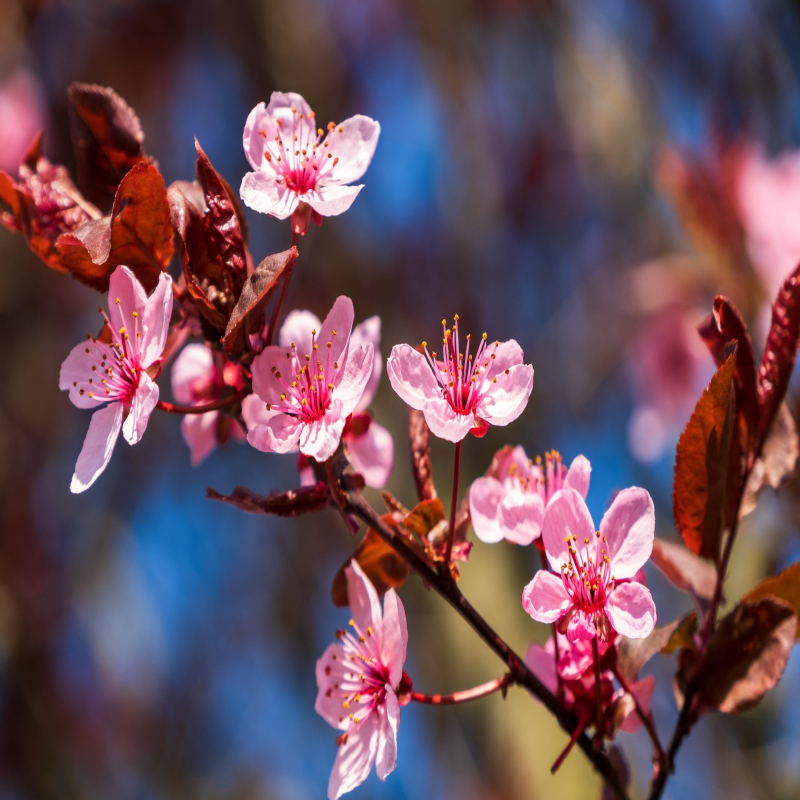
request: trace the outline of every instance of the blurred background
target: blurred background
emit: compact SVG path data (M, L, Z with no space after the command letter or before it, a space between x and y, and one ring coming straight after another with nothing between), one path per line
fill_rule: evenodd
M670 495L675 442L713 368L693 329L721 291L741 307L761 351L770 299L800 253L800 4L784 0L368 0L62 0L0 0L0 168L14 172L33 133L44 127L46 155L72 168L65 89L74 79L112 86L135 108L167 182L193 178L196 136L218 170L236 187L247 169L240 137L248 110L275 90L301 92L324 122L367 113L383 126L378 150L352 210L306 235L287 305L324 315L340 292L353 296L357 320L381 314L384 357L394 343L436 339L441 319L459 313L463 330L518 340L536 371L532 400L520 421L464 445L463 485L483 473L500 445L522 443L530 456L556 447L568 462L582 452L594 465L588 504L597 520L618 488L641 484L655 496L658 535L674 537ZM192 470L177 418L156 413L137 448L120 443L109 467L88 493L73 497L68 487L89 419L58 391L58 369L73 343L95 328L98 295L37 261L20 237L0 231L0 800L113 800L324 798L336 734L314 711L314 662L348 616L329 602L330 580L356 543L334 512L293 521L252 517L204 499L207 485L226 493L239 483L261 493L297 484L294 461L232 443ZM567 737L523 691L513 688L506 703L497 695L460 708L409 707L403 710L397 770L384 785L372 774L354 798L593 798L600 784L577 751L553 778L548 770ZM800 790L800 660L795 655L776 691L742 717L705 717L681 752L667 798L796 798ZM410 633L408 670L418 691L446 693L499 676L502 666L453 611L412 577L402 591ZM520 607L520 591L539 564L534 548L477 544L461 574L464 593L520 653L547 634ZM741 531L731 566L730 600L800 556L796 486L766 496ZM389 489L408 505L414 500L406 456L406 409L384 379L374 405L377 419L394 433L397 458ZM676 717L669 659L658 655L646 668L658 678L653 710L663 738ZM289 245L289 223L248 214L255 260ZM644 791L649 775L649 744L643 734L619 737L632 766L634 796ZM647 575L664 624L691 606L654 570ZM453 449L438 443L433 449L439 494L449 497Z

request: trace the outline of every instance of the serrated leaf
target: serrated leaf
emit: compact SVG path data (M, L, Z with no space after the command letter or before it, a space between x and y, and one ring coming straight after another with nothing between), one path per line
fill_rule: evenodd
M777 575L766 579L744 596L743 602L751 602L769 597L778 599L786 604L800 617L800 561L787 568ZM800 639L800 623L795 634L795 639Z

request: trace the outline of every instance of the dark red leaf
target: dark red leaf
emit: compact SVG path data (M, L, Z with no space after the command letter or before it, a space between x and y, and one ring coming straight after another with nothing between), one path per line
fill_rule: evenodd
M144 136L139 119L133 110L118 94L108 87L73 82L68 90L70 121L74 149L76 154L78 183L86 197L101 207L110 208L121 180L133 166L146 158L142 149Z
M101 291L106 291L111 273L118 265L126 265L131 269L148 292L156 286L159 274L167 269L173 252L173 239L169 205L163 179L155 166L141 163L133 167L123 179L118 188L111 216L85 223L83 227L60 237L57 243L64 265L79 280Z
M296 248L292 246L289 250L269 256L261 262L250 277L245 281L241 294L231 315L222 341L225 351L232 356L241 355L249 345L246 339L260 330L262 326L262 317L265 305L275 290L281 277L289 275L296 264L298 253Z
M419 500L432 500L438 496L433 482L432 469L430 457L430 432L422 412L415 409L410 409L409 420L409 437L411 454L412 470Z
M688 548L697 555L710 559L716 563L726 515L726 491L729 481L729 459L732 421L735 402L732 382L736 361L736 349L716 373L701 397L678 442L673 489L673 512L676 524Z
M800 562L796 562L776 576L766 579L743 597L743 601L750 602L764 598L771 597L781 601L790 607L796 615L800 616ZM795 639L800 639L800 623L795 635Z
M332 504L327 484L318 483L312 486L308 486L280 493L273 493L266 497L257 494L244 487L236 487L230 495L222 495L209 487L206 494L207 498L218 500L250 513L290 517L319 511Z
M642 639L630 639L621 635L619 642L617 661L617 668L629 684L637 681L640 671L651 658L665 648L673 635L685 620L679 619L665 626L655 628L648 636ZM694 613L689 616L694 618Z
M708 601L712 599L716 587L717 571L712 562L706 560L696 555L684 545L656 538L654 542L651 560L677 588L690 593L699 599Z
M785 395L794 365L800 336L800 265L785 280L773 305L771 326L768 336L766 346L758 372L759 434L759 443L763 441Z

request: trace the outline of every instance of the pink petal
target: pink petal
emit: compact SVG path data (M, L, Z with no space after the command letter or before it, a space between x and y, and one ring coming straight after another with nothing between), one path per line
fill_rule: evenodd
M403 344L394 346L387 362L387 375L394 390L408 405L417 410L423 410L428 400L438 397L440 393L438 384L431 368L423 355L407 344Z
M127 266L118 266L112 274L109 283L108 303L109 309L109 321L116 332L125 327L130 337L134 338L133 311L137 312L139 321L143 319L147 301L147 297L144 289Z
M366 635L367 629L371 627L374 632L383 632L383 616L378 595L373 585L356 560L352 559L349 567L345 569L348 599L354 621L362 635ZM399 615L397 619L399 625Z
M499 344L497 348L492 345L486 350L490 363L486 371L486 378L490 383L493 377L498 377L498 383L502 374L504 374L505 370L523 364L523 350L516 341L512 339ZM491 359L491 355L496 356Z
M554 574L540 569L535 575L533 579L524 589L522 595L522 605L526 612L534 619L540 622L549 623L555 622L561 618L571 606L571 600L560 578Z
M203 344L195 343L185 346L173 364L171 372L171 385L173 395L177 403L187 405L192 403L196 400L192 387L198 381L203 382L213 380L215 369L214 358L210 348Z
M579 493L572 489L563 489L555 494L546 508L542 530L543 543L552 569L560 571L562 565L569 562L568 546L565 539L568 535L576 535L579 541L587 537L594 537L595 531L593 521L583 498Z
M261 102L252 109L247 118L243 134L243 146L247 159L254 170L260 169L264 160L265 142L269 140L274 140L277 131L277 127L267 113L265 103ZM260 135L260 131L264 131L264 136Z
M487 392L478 405L477 414L491 424L500 426L509 424L519 417L526 407L533 385L533 366L521 364L510 368L509 374L502 373L497 378L497 383L491 383Z
M365 115L356 115L341 123L328 133L326 140L329 144L328 151L334 159L339 158L338 164L329 171L326 168L324 182L330 184L347 184L357 180L366 172L375 151L380 133L380 124Z
M342 697L340 692L327 693L339 679L338 669L335 673L330 668L339 664L345 664L346 657L343 645L337 642L329 645L321 657L316 663L315 671L318 690L314 710L332 727L343 730L350 727L350 721L345 714L343 722L338 721L343 716ZM331 670L330 674L326 674L326 670Z
M350 348L347 353L344 368L339 375L332 396L340 401L342 405L342 413L346 418L357 408L374 367L373 348L371 344L355 348Z
M77 461L70 488L73 493L80 493L89 488L104 470L109 462L122 425L123 413L123 405L117 402L108 405L94 412L91 418L89 428Z
M251 172L244 175L240 188L240 195L244 203L249 207L258 212L272 215L280 219L286 219L294 212L299 203L297 194L287 188L285 184L279 183L273 175L265 172Z
M268 412L266 409L266 403L254 393L244 398L242 402L242 416L249 432L258 425L264 425L277 412Z
M582 455L578 455L573 459L566 476L564 483L564 487L574 489L585 499L588 493L591 471L591 466L589 460Z
M381 377L383 362L379 348L381 335L381 318L376 315L355 326L350 337L350 348L356 347L369 343L373 344L374 360L373 369L361 399L355 410L362 411L368 408L373 398Z
M649 590L641 584L630 582L618 584L607 599L606 612L613 627L618 633L629 638L643 638L649 635L655 626L657 618L656 608Z
M457 414L443 397L437 396L426 402L422 410L426 421L432 433L439 438L456 443L463 440L472 429L478 424L474 414Z
M264 424L259 424L248 431L247 440L254 448L264 452L287 453L297 448L301 433L302 425L293 418L283 413L272 412Z
M341 186L329 184L320 184L315 191L303 195L302 200L308 203L312 209L323 216L335 216L343 213L348 210L363 187L363 185L351 186Z
M373 712L368 715L364 721L349 732L347 742L339 747L328 785L328 800L335 800L360 785L368 776L377 754L380 722L379 715Z
M151 414L159 400L159 387L149 376L146 372L141 372L138 388L133 396L130 409L128 415L123 424L123 435L130 445L134 445L140 440L146 429Z
M291 141L293 134L302 134L305 141L310 133L312 141L316 139L316 132L313 121L308 118L312 111L305 100L298 94L273 92L268 108L262 101L248 115L243 134L243 145L245 153L252 167L256 170L263 168L271 171L271 167L264 163L264 152L267 144L276 145L275 136L279 134L287 145Z
M649 713L656 680L654 676L651 675L630 686L631 694L635 697L638 704L645 715ZM620 730L627 733L635 733L641 726L641 720L635 708L629 713L620 726Z
M588 641L595 638L597 634L596 628L592 619L583 612L576 610L569 620L566 631L566 637L572 643L576 643L580 641Z
M318 317L308 310L293 310L287 316L279 332L279 343L282 348L290 348L293 343L296 345L297 351L304 354L311 353L312 345L311 330L320 331L322 324Z
M104 402L98 394L90 398L88 393L92 388L87 381L97 373L92 371L92 367L99 368L104 355L111 364L116 363L111 346L103 343L87 340L73 347L61 366L59 378L59 388L63 391L68 391L71 402L79 408L97 408ZM85 390L84 395L80 394L81 389Z
M387 685L385 704L379 713L380 723L378 734L378 745L376 755L376 774L381 781L385 781L386 777L395 769L397 753L397 737L400 721L400 708L398 700L392 688Z
M300 453L308 457L313 458L321 463L332 456L336 450L340 442L345 423L345 416L342 412L340 401L334 400L333 404L324 417L312 423L302 424L300 433L299 444Z
M159 276L159 280L156 288L150 297L146 300L142 335L139 349L141 364L145 369L161 357L167 340L173 303L173 287L172 280L167 273L163 272Z
M384 427L372 421L366 433L360 436L346 435L345 440L349 457L355 471L362 475L367 485L373 488L380 489L384 487L391 474L394 458L394 448L392 436Z
M390 588L386 593L384 598L383 623L380 645L380 649L385 664L389 665L389 684L394 687L398 685L402 677L402 672L406 657L408 636L406 617L403 604L395 590Z
M184 440L190 449L190 464L195 467L202 463L215 448L217 444L217 424L219 415L219 411L211 411L204 414L197 414L185 415L181 424L181 429Z
M599 531L606 539L607 554L610 559L611 572L617 579L632 578L647 561L651 554L654 540L655 516L653 501L648 492L643 488L633 487L619 492L601 521Z
M494 477L479 477L470 488L469 497L471 522L476 536L482 541L488 543L495 543L501 541L504 537L504 532L499 523L499 505L506 491L503 485Z
M506 493L502 500L499 510L499 519L506 539L510 542L521 545L527 545L540 535L545 511L543 499L537 494L526 494L514 489Z
M524 660L525 663L542 684L552 693L556 692L558 687L558 683L554 656L553 652L538 644L530 644Z
M326 349L327 342L331 342L331 362L340 362L345 358L354 320L354 312L352 300L346 296L342 295L337 298L322 324L317 330L316 340L319 345L320 350Z
M286 350L277 346L269 346L256 356L251 366L253 381L253 390L264 403L278 405L282 403L281 394L285 392L285 388L281 380L291 383L291 371L287 363ZM276 377L280 374L281 378Z

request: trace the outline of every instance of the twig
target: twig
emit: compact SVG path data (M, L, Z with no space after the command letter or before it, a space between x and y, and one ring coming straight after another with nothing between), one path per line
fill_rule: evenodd
M212 411L222 409L235 404L248 395L251 391L246 387L244 387L234 394L206 404L194 406L181 405L169 403L164 401L159 401L156 407L165 412L185 415L196 414L201 414Z
M516 682L510 673L506 673L500 677L476 687L446 695L435 694L431 695L415 692L411 692L411 700L416 702L434 705L453 705L467 702L487 696L499 690L505 695L507 687Z
M449 570L451 561L453 543L455 534L455 521L458 502L458 498L462 441L458 441L455 445L454 469L453 486L450 513L450 518L445 559L445 568Z
M266 346L270 346L273 340L274 332L279 320L281 309L288 291L289 284L293 270L283 277L279 296L270 319L267 334ZM299 236L297 232L293 230L290 248L296 248Z

